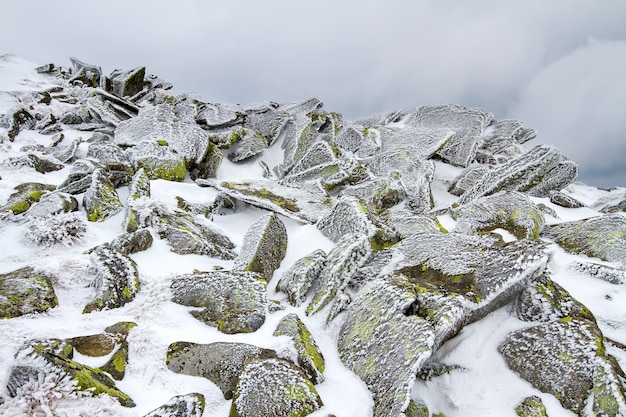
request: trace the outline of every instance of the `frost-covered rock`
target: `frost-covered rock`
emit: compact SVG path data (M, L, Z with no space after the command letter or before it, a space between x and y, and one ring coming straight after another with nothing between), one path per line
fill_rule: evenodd
M584 207L585 204L574 198L560 191L554 191L550 193L550 200L552 203L562 207L569 208L577 208Z
M49 193L43 194L39 201L33 204L27 212L28 217L43 217L50 216L62 213L68 213L78 209L78 201L70 194L58 192L53 192Z
M144 140L132 148L127 151L132 159L135 170L143 169L150 179L159 179L182 182L187 174L186 162L183 156L177 153L169 147L167 141L162 140L158 142L156 141Z
M95 287L96 294L95 299L84 308L83 313L108 309L118 308L132 301L139 289L140 284L138 270L135 261L115 249L108 244L104 244L96 248L91 254L90 259L96 271L96 275L92 285Z
M480 198L453 210L452 215L458 220L454 231L459 233L472 234L483 234L499 228L507 230L519 239L537 239L545 224L545 220L543 214L527 196L518 192L502 192Z
M459 202L464 204L477 198L503 191L517 191L525 193L531 196L542 197L547 197L552 190L560 190L574 181L578 172L577 164L567 159L557 148L545 145L537 145L526 153L494 168L489 171L471 188L461 195Z
M553 394L563 406L578 415L587 415L588 403L592 401L593 415L621 416L626 408L625 391L620 375L624 375L617 362L606 356L602 334L595 324L586 320L567 318L512 332L498 348L510 368L540 391Z
M39 201L43 195L49 192L54 191L56 187L53 185L29 182L18 185L14 188L15 192L10 195L7 202L0 210L0 212L9 210L15 214L20 214L29 210L32 205Z
M237 138L235 143L232 147L228 156L231 161L236 162L244 161L261 153L269 146L269 140L259 133L248 129L242 129Z
M72 64L73 74L72 78L69 81L70 85L74 81L79 80L84 84L89 87L96 87L100 85L102 75L102 71L100 67L96 65L85 63L74 57L69 57Z
M514 120L493 120L485 129L482 136L483 141L477 152L476 159L478 162L492 165L497 165L503 163L524 153L525 149L520 145L536 137L537 133L534 129L525 128L521 122Z
M349 187L345 187L342 191L342 196L352 196L358 199L369 212L376 214L392 207L400 203L406 196L406 192L399 176L391 175L385 178L377 177L371 180L362 182L358 184Z
M493 119L493 115L480 110L447 104L445 105L419 107L410 117L406 123L411 126L429 128L446 128L455 132L454 136L449 139L437 153L442 159L454 165L466 167L474 160L477 151L482 142L482 133Z
M245 119L244 127L256 132L266 139L269 146L276 140L291 118L290 114L282 109L278 106L271 105L266 107L247 111L247 115Z
M90 144L87 151L87 157L92 158L104 165L117 164L130 165L128 157L122 148L113 142L105 135L94 135L90 140Z
M274 332L273 336L286 336L290 337L297 353L297 363L307 376L314 384L318 384L324 381L325 360L312 335L297 314L292 313L287 315L281 319Z
M351 153L355 155L359 158L371 157L379 151L381 145L378 133L374 130L367 129L362 126L354 124L348 124L341 129L336 136L332 138L331 144Z
M245 114L243 110L239 106L216 103L199 103L196 121L201 125L210 128L218 128L227 127L242 122Z
M274 171L280 179L282 178L296 168L294 173L300 172L318 165L330 163L334 161L334 152L326 142L318 142L319 131L326 122L327 116L317 115L312 118L300 116L289 121L285 127L285 132L284 139L281 144L284 153L282 162L275 167Z
M208 325L217 327L221 332L229 334L254 332L264 323L267 309L266 289L267 283L260 275L254 272L242 271L210 271L193 274L180 275L174 278L171 285L173 295L172 300L177 303L187 306L205 308L201 311L192 311L191 314Z
M383 218L384 222L395 230L401 239L409 237L416 234L422 233L447 232L447 231L435 216L425 215L416 215L407 210L402 210L398 211L391 211L384 214Z
M399 238L395 231L382 222L363 205L357 198L350 196L346 196L340 198L329 213L318 221L317 228L327 237L334 242L338 242L345 236L349 234L365 235L369 238L373 248L380 248L392 245L398 242Z
M175 396L166 403L145 415L144 417L200 417L203 415L205 406L205 398L203 394L197 393L191 393L189 394Z
M118 389L112 379L104 371L75 362L66 355L58 352L59 343L35 342L30 343L18 352L14 361L7 383L7 390L10 396L14 397L24 395L30 392L39 391L37 400L41 401L41 398L50 395L58 400L77 392L83 395L97 396L103 394L109 395L125 407L134 407L135 403L128 395Z
M123 210L123 205L116 191L114 186L109 179L106 174L102 169L96 169L93 173L91 179L91 183L84 196L83 204L87 212L88 221L97 222L103 221Z
M137 200L150 197L150 181L143 168L136 172L131 181L129 188L129 194L127 200L124 222L124 228L126 232L135 232L139 227L139 218L142 216L137 211L134 204Z
M320 274L326 263L326 253L320 249L318 249L296 261L288 270L284 272L277 284L276 290L286 293L290 303L295 306L299 306L305 299L309 290L314 286L315 281L319 278Z
M612 214L587 219L557 224L545 227L542 235L547 238L552 239L567 251L572 253L585 255L620 264L622 269L626 269L626 217L618 214Z
M144 87L145 67L138 67L128 71L114 70L106 79L106 90L119 97L133 96L141 91Z
M7 136L12 143L19 132L25 130L32 129L35 125L36 122L33 116L26 110L22 108L19 108L10 115L4 115L8 119L7 128Z
M252 362L246 365L241 374L234 393L230 414L231 417L305 417L322 407L322 401L314 386L296 366L287 361L279 359L267 359Z
M455 132L445 127L441 128L429 128L421 126L404 126L400 127L390 126L376 126L375 130L379 133L381 145L381 152L409 148L414 152L422 159L429 159L445 145L450 139L454 137Z
M51 277L45 273L35 271L30 267L26 267L15 271L4 274L0 274L0 319L6 319L13 318L32 313L43 313L58 305L58 301L51 281Z
M568 264L565 268L568 273L586 276L603 280L613 284L622 284L626 283L626 271L615 268L609 266L591 262L573 261Z
M484 165L470 165L461 172L452 182L448 190L452 194L456 196L460 196L473 187L489 172L489 168Z
M240 253L234 262L233 269L237 270L257 272L267 281L270 281L275 270L278 269L286 253L288 240L287 232L284 224L275 213L268 213L260 218L251 225L244 235L243 242Z
M304 189L285 186L269 180L253 180L241 182L220 182L197 179L197 183L202 186L211 186L234 198L258 207L264 208L297 220L307 223L314 223L331 210L333 202L327 195L321 192L314 192Z
M175 342L168 347L167 358L167 368L174 372L194 376L205 377L218 386L227 400L231 399L238 380L245 364L255 360L276 358L276 352L270 349L264 349L251 344L228 342L216 342L208 344L199 344L187 342Z
M580 318L595 322L595 318L589 309L570 295L568 291L552 280L547 274L544 274L533 280L520 294L515 304L515 311L518 318L525 321L534 321L545 322L568 318Z
M536 396L526 397L515 409L516 414L520 417L548 417L546 408L541 398Z
M81 241L87 232L87 226L84 220L84 216L79 213L60 213L62 214L50 215L41 217L39 216L30 217L26 225L25 237L30 241L38 245L45 247L50 247L58 245L71 246Z
M128 255L146 250L152 246L153 240L152 234L146 227L135 231L122 234L110 242L110 245L124 255Z
M431 354L435 338L432 328L428 322L419 316L405 314L415 299L416 293L410 284L401 275L382 280L376 280L368 285L349 307L339 333L337 345L341 361L364 382L372 394L374 401L374 417L400 417L409 405L410 395L417 371Z
M10 157L0 162L0 165L5 168L12 169L31 168L40 173L45 174L51 172L58 171L64 168L64 165L59 163L52 157L44 155L38 155L34 153L27 153L27 154L14 157Z

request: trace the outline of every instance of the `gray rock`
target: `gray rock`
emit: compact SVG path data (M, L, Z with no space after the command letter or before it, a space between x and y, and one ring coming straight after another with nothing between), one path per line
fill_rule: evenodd
M269 140L259 133L248 129L243 129L237 139L236 143L231 148L228 158L234 162L241 162L260 154L269 146Z
M12 143L15 138L21 131L35 128L34 127L36 122L34 118L26 109L20 108L15 111L11 116L8 116L8 125L7 136Z
M10 211L14 214L20 214L25 212L30 209L31 206L37 202L46 194L55 190L56 187L53 185L29 182L18 185L14 188L15 192L10 195L7 202L0 210L0 212L6 211Z
M553 240L568 252L599 258L605 261L618 263L622 269L626 269L626 217L616 214L612 214L576 221L568 222L547 226L544 230L542 236Z
M185 178L187 174L186 162L182 155L176 153L173 149L169 147L167 141L152 141L146 140L127 150L135 170L143 169L150 180L159 179L182 182Z
M243 116L245 115L240 107L235 105L227 105L216 103L201 103L199 106L196 121L201 125L211 128L219 128L228 127L243 122Z
M326 120L326 117L316 116L316 121L309 117L298 117L289 121L286 125L284 139L281 144L284 154L282 163L276 166L274 171L279 178L282 178L289 173L297 165L302 163L303 167L299 169L299 172L320 164L330 156L332 161L334 154L331 149L330 155L323 145L316 145L318 140L319 133L318 131ZM311 149L310 155L304 157L315 144L316 150Z
M566 271L571 274L581 274L588 277L595 278L614 284L626 284L626 271L615 268L609 266L591 262L577 261L573 261L566 266Z
M291 304L295 306L301 305L304 301L308 292L314 285L326 263L326 253L319 249L296 261L282 276L277 284L276 289L287 294L288 299Z
M37 272L30 267L26 267L6 274L0 274L0 319L6 319L13 318L32 313L43 313L58 305L58 300L51 282L51 277L45 273Z
M546 323L511 333L498 348L509 367L537 389L554 395L564 407L579 415L583 415L583 411L587 406L588 401L592 401L595 415L618 416L626 405L623 386L618 375L623 373L617 364L606 356L602 334L595 324L586 320L568 318Z
M89 221L96 222L101 222L118 213L123 210L123 205L119 198L114 186L111 182L108 177L102 169L97 169L92 173L91 183L84 196L83 204L87 212L87 217Z
M133 232L140 228L139 222L142 215L136 211L135 203L137 200L150 198L150 181L143 168L136 172L131 181L129 188L129 195L127 200L124 224L124 229L127 232Z
M554 191L550 193L550 201L554 204L567 208L580 208L585 206L585 204L570 196L560 191Z
M69 162L75 157L78 150L79 145L81 142L80 137L79 139L72 141L71 145L63 146L54 145L46 150L58 160L64 164Z
M64 168L64 165L59 163L48 156L42 155L38 155L31 153L14 157L10 157L2 161L1 165L10 169L31 168L40 173L44 174L60 170Z
M145 67L138 67L128 71L114 70L106 80L108 89L107 90L116 96L121 97L133 96L141 91L144 87Z
M409 149L422 159L428 159L441 150L450 139L454 137L455 132L447 128L429 128L421 126L405 126L401 127L387 126L375 127L380 136L381 148L381 152L385 152L395 150Z
M243 271L210 271L193 274L186 274L175 277L172 282L171 286L173 294L172 300L176 303L191 307L200 307L205 309L201 311L194 311L190 314L209 325L217 327L221 332L229 334L254 332L264 323L267 309L266 292L267 283L258 273Z
M96 248L91 254L90 259L96 271L96 275L92 285L96 288L96 298L84 308L83 313L118 308L132 301L139 290L140 285L138 272L136 263L132 259L113 248L107 243Z
M253 223L245 233L239 256L234 261L233 269L237 270L257 272L267 281L270 281L275 270L278 269L286 253L288 240L287 232L284 224L275 213L268 213Z
M279 108L266 108L259 111L248 111L244 124L244 127L258 133L267 140L268 146L272 144L283 130L291 118L291 115L287 112Z
M417 294L401 275L384 280L376 280L370 283L350 305L339 333L337 345L341 361L364 382L372 394L374 402L373 417L401 417L409 405L410 395L417 371L431 354L435 338L431 325L421 317L414 315L406 315L405 312L414 301Z
M255 180L240 182L221 182L199 179L195 182L202 186L211 186L234 198L258 207L267 209L305 223L314 223L331 210L332 206L332 201L327 195L320 192L314 192L304 189L281 185L269 180Z
M359 158L364 158L371 157L379 151L380 147L380 141L377 132L370 130L358 125L350 124L343 127L331 141L332 145L339 147L355 155Z
M187 342L175 342L168 347L167 360L167 367L173 372L206 378L218 386L227 400L231 399L238 380L245 364L255 360L263 359L276 358L276 352L271 350L244 343L218 342L207 344L199 344Z
M515 409L516 413L519 417L548 417L546 408L541 398L536 396L532 396L524 399Z
M489 168L484 165L470 165L461 172L453 181L448 190L452 194L456 196L460 196L470 189L471 189L489 172Z
M382 218L384 222L395 230L401 239L407 238L415 234L424 233L447 232L435 216L427 215L416 215L406 210L402 210L400 211L388 212L383 214Z
M200 417L203 415L205 407L205 396L199 393L192 393L188 394L175 396L166 403L145 415L144 417Z
M516 192L501 192L492 195L480 198L453 210L451 215L458 220L454 231L459 233L472 234L483 234L499 228L507 230L519 239L537 239L546 223L543 214L526 195Z
M73 73L73 77L69 81L70 85L74 80L79 80L85 85L89 87L96 87L100 85L102 75L102 71L100 67L95 65L85 63L81 61L74 57L69 57L72 64Z
M330 144L324 141L311 143L304 154L294 165L289 172L290 175L298 174L309 170L312 168L320 166L328 166L337 162L337 158Z
M152 235L148 229L144 228L145 229L139 229L133 232L124 233L113 240L110 244L111 246L123 254L128 255L149 249L152 245L153 241Z
M286 336L290 337L297 353L297 363L312 383L317 384L324 382L325 360L312 335L297 314L291 313L282 318L273 334L275 336Z
M399 176L391 175L390 176L381 178L377 177L343 189L341 193L342 196L351 196L355 197L366 207L369 212L376 214L388 209L398 204L406 198L406 193Z
M454 136L448 140L437 154L444 160L454 165L466 167L474 160L477 151L482 142L482 136L483 132L493 119L493 115L477 109L467 108L456 105L447 104L438 106L426 106L418 108L406 123L411 126L430 128L446 128L455 132Z
M230 413L230 417L288 417L309 415L323 406L321 399L314 386L295 365L287 361L279 359L268 359L251 362L245 366L240 376L234 395Z
M552 190L560 190L574 181L578 171L575 163L565 158L559 150L553 147L545 145L537 145L526 153L490 170L471 188L461 195L459 203L464 204L477 198L503 191L519 191L535 197L547 197Z
M126 154L122 148L113 142L105 135L95 135L89 140L90 144L87 151L87 157L95 159L100 163L104 165L115 164L119 164L130 165L130 162Z
M27 215L33 217L44 217L62 213L68 213L78 209L78 201L70 194L58 192L52 192L43 195L38 202L34 203L27 212Z

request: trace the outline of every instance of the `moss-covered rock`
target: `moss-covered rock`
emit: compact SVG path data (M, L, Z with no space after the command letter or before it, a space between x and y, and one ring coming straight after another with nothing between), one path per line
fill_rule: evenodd
M537 239L545 224L544 215L526 195L516 192L502 192L475 200L454 210L452 214L458 220L454 231L459 233L474 234L480 234L492 231L499 228L507 230L519 239Z
M159 179L181 182L185 179L187 172L186 162L184 157L175 152L168 146L167 142L151 141L145 140L128 150L131 157L135 170L143 169L150 180Z
M277 359L267 359L251 362L245 366L239 378L234 394L229 417L305 417L322 407L322 401L314 386L297 367L288 361Z
M102 169L97 169L92 173L91 184L84 195L83 204L87 212L87 217L89 221L96 222L101 222L118 213L123 210L123 205L113 185L105 173Z
M284 224L275 213L268 213L260 218L251 225L244 235L243 242L240 253L234 262L233 268L237 270L257 272L267 281L270 281L275 270L278 269L286 253L288 240L287 232Z
M110 334L104 333L74 337L67 340L76 350L83 355L94 357L104 356L110 354L115 347L118 340Z
M27 314L44 312L58 305L58 300L51 282L52 277L44 273L38 272L30 267L26 267L6 274L0 274L0 319L6 319L18 317Z
M123 340L117 349L105 364L99 368L101 370L107 373L114 379L119 381L124 378L126 369L129 361L129 346L127 341Z
M31 206L27 213L31 217L43 217L55 215L62 213L69 213L78 209L78 202L75 197L67 193L55 192L51 192L42 195L39 201L31 205Z
M149 249L152 245L153 241L152 235L149 229L143 228L130 233L125 233L119 236L112 241L111 241L110 245L123 254L128 255Z
M279 323L273 335L276 336L286 336L290 337L298 354L298 364L307 376L314 384L318 384L324 381L323 373L325 369L325 361L323 356L312 335L297 314L292 313L285 316Z
M15 192L10 195L8 201L0 210L1 211L10 211L14 214L20 214L27 211L34 204L39 201L46 194L57 189L54 185L43 184L39 183L29 182L18 185L14 188Z
M199 393L191 393L189 394L175 396L166 403L145 415L144 417L202 417L205 407L205 396Z
M546 408L542 401L540 397L534 396L525 398L515 409L516 414L520 417L548 417Z
M320 249L318 249L296 261L287 271L285 271L277 284L276 289L287 294L288 300L293 306L299 306L305 299L308 292L314 285L326 263L326 253Z
M119 97L133 96L141 91L144 87L145 67L138 67L127 71L117 70L113 71L107 78L107 86L111 87L107 90Z
M186 274L175 277L172 282L171 286L173 294L172 301L187 306L205 308L201 311L193 311L192 315L207 324L218 328L221 332L230 334L237 333L248 333L256 331L264 323L267 309L266 291L267 283L258 273L246 271L211 271L192 274Z
M113 248L107 243L96 248L91 254L91 261L96 271L96 275L93 284L96 290L96 294L95 299L84 308L83 313L116 308L120 307L132 301L139 289L140 284L138 271L136 263L132 259Z
M243 129L240 134L236 143L231 148L227 158L234 162L241 162L253 157L263 152L268 147L269 143L268 139L259 133L249 129Z
M144 169L140 169L134 174L129 187L129 195L127 201L124 222L124 228L126 232L133 232L140 228L139 219L142 216L137 212L136 201L142 199L146 199L150 197L150 180Z
M576 221L566 222L549 226L544 229L543 236L553 240L568 252L599 258L606 261L619 263L623 269L626 269L626 217L618 214L612 214Z
M255 360L273 358L277 357L275 351L244 343L218 342L207 344L199 344L187 342L174 342L168 348L166 364L169 369L174 372L194 376L200 376L208 379L219 387L227 400L232 398L237 382L245 364Z
M416 215L407 210L402 210L398 211L389 211L384 213L381 217L385 223L394 229L398 234L401 240L403 239L419 233L434 233L438 232L447 233L447 231L435 216L431 215Z

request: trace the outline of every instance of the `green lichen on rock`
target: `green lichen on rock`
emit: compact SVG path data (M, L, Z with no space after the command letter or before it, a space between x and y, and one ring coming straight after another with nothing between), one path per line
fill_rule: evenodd
M606 361L601 361L596 365L593 384L593 404L592 408L594 415L598 416L617 417L623 416L626 409L626 387L623 381L625 376L621 369L613 357L608 357Z
M211 326L217 327L221 332L229 334L254 332L264 323L267 309L266 289L268 284L258 273L246 271L210 271L194 274L184 274L173 278L171 286L173 294L172 300L179 304L192 307L203 307L203 311L194 311L190 313L199 320Z
M288 240L287 232L284 224L275 213L268 213L253 223L245 233L239 256L235 259L233 267L236 270L250 271L259 273L266 281L270 281L274 272L280 265L286 253Z
M303 370L307 376L314 384L318 384L324 381L323 373L325 369L325 361L323 356L312 335L297 314L292 313L284 317L279 323L273 335L276 336L286 336L290 337L298 354L298 364Z
M143 417L202 417L205 407L205 398L203 394L197 393L192 393L188 394L175 396L166 403L147 414Z
M106 372L114 379L119 381L123 379L125 375L126 368L128 364L129 358L129 348L128 343L125 339L109 359L106 364L100 367L100 370Z
M84 196L83 204L87 212L87 217L89 221L96 222L101 222L118 213L123 209L123 205L119 198L114 186L102 169L97 169L93 172L91 184Z
M168 369L174 372L187 375L203 377L208 379L219 387L227 400L231 399L238 380L245 364L255 360L275 358L277 352L244 343L218 342L207 344L200 344L182 341L169 344L166 362Z
M27 314L45 312L58 305L58 300L51 282L51 277L44 273L38 272L30 267L27 267L8 273L0 275L0 319L8 319L18 317Z
M40 200L43 195L56 189L54 185L41 184L41 183L28 182L19 185L14 188L15 192L10 195L7 202L0 210L0 212L6 211L10 211L14 214L20 214L26 212L34 204Z
M592 257L596 257L606 261L620 263L622 268L626 269L626 217L618 214L610 214L588 219L562 223L549 226L544 229L543 236L553 240L567 251L576 254L583 254Z
M180 182L184 181L187 173L187 167L185 158L173 151L170 147L161 145L154 141L143 141L129 150L135 170L143 169L147 177L152 180L159 179Z
M546 408L542 401L540 397L534 396L524 398L523 402L518 405L515 410L516 414L520 417L548 417Z
M229 417L305 417L323 406L321 399L314 386L296 366L289 362L281 359L268 359L253 361L245 366L239 378L234 394Z
M96 289L96 294L95 299L84 308L83 313L88 313L94 311L117 308L122 306L132 301L139 289L140 284L137 266L133 260L107 244L96 247L92 253L90 259L96 270L96 275L93 284Z
M117 339L106 333L101 333L92 335L74 337L67 340L76 350L83 355L94 357L105 356L112 352L116 345Z
M290 304L298 306L305 300L307 293L314 285L326 263L326 253L320 249L318 249L296 261L282 276L276 286L276 290L286 293Z

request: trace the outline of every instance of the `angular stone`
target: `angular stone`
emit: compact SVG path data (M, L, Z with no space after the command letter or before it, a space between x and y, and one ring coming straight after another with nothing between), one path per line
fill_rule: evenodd
M611 214L592 218L547 226L544 230L542 236L553 240L568 252L599 258L605 261L618 263L622 269L626 269L626 217L616 214Z
M14 157L10 157L2 161L1 165L10 169L31 168L40 173L45 174L51 172L58 171L64 168L64 165L59 163L47 156L43 155L38 155L31 153Z
M119 236L112 241L111 241L110 245L124 255L128 255L149 249L152 245L153 239L151 232L146 228L140 229L133 232L125 233Z
M243 129L236 142L231 148L228 158L234 162L244 161L262 153L269 145L267 138L266 138L259 133L248 129Z
M111 89L106 89L116 96L120 97L133 96L141 91L144 87L145 67L139 67L126 71L117 70L113 71L109 77L107 77L107 84L110 83Z
M588 277L600 279L613 284L626 284L626 271L611 267L606 265L590 262L573 261L566 266L565 269L569 274L581 274Z
M267 209L305 223L314 223L331 210L333 201L325 194L312 192L308 190L280 185L273 181L265 180L253 180L241 182L218 182L211 180L199 180L195 181L201 186L211 186L234 198L258 207Z
M567 208L580 208L585 206L585 204L574 198L560 191L554 191L550 193L550 201L554 204Z
M81 61L74 57L69 57L72 64L73 72L73 77L68 81L71 83L76 80L82 81L86 86L91 87L95 87L99 86L101 81L102 71L100 67L95 65L86 63Z
M385 213L382 218L386 224L393 228L398 234L401 240L416 234L423 233L447 232L435 216L425 215L416 215L406 210Z
M237 270L257 272L267 281L270 281L275 270L278 269L286 253L288 238L286 229L284 224L275 213L268 213L253 223L245 233L239 256L235 260L233 269Z
M470 165L461 172L453 181L448 190L452 194L456 196L460 196L473 187L489 172L489 168L484 165Z
M381 152L385 152L395 150L409 149L422 159L429 159L443 147L450 139L454 137L455 132L447 128L429 128L421 126L407 126L401 127L385 126L376 128L380 133Z
M175 342L168 347L167 360L167 366L169 370L178 373L206 378L218 386L227 400L231 399L238 380L245 364L255 360L276 358L276 351L265 349L250 344L227 342L216 342L208 344L199 344L187 342Z
M136 172L131 181L129 188L129 195L127 201L124 222L124 229L128 232L135 232L139 227L139 218L141 218L141 214L136 211L135 202L140 199L146 199L150 197L150 181L143 168Z
M78 201L70 194L58 192L53 192L42 195L39 201L33 204L27 212L27 215L33 217L43 217L50 216L62 213L68 213L78 209Z
M524 399L515 409L516 413L519 417L548 417L546 408L541 398L536 396L532 396Z
M326 253L320 249L318 249L296 261L282 276L276 286L276 290L286 293L289 301L294 306L299 306L306 298L308 292L314 285L326 263Z
M273 334L275 336L287 336L291 338L298 355L298 364L312 383L317 384L324 382L325 360L314 339L310 332L297 314L291 313L282 318Z
M96 270L96 276L93 283L96 289L96 298L84 308L83 313L88 313L94 311L111 309L120 307L132 301L139 289L140 284L138 272L136 263L132 259L113 248L107 243L96 248L91 254L91 261Z
M172 300L176 303L191 307L200 307L205 309L201 311L194 311L190 314L209 325L217 327L221 332L229 334L254 332L264 324L267 307L266 292L267 283L258 273L243 271L209 271L195 274L186 274L175 277L172 281L171 287L173 294Z
M231 417L303 417L309 415L323 406L321 399L314 386L296 366L287 361L279 359L266 359L252 362L246 365L241 374L234 393L230 414Z
M238 124L244 120L243 117L245 115L242 109L235 105L227 105L216 103L201 103L199 106L196 118L197 123L212 128L220 128L227 127Z
M106 356L112 352L118 340L110 334L104 333L75 337L66 340L71 344L75 350L85 356L95 357Z
M159 179L181 182L185 179L187 172L186 163L184 158L169 147L167 142L143 141L128 150L135 170L143 169L150 180Z
M58 300L51 282L51 277L44 273L37 272L30 267L26 267L6 274L0 274L0 319L9 319L32 313L43 313L58 305Z
M87 151L87 157L95 159L103 165L116 164L131 165L126 154L122 148L113 142L105 135L95 136L90 139L91 142Z
M380 141L377 132L374 130L371 131L359 125L350 124L343 127L333 139L331 144L338 147L355 155L359 158L364 158L371 157L379 151L380 147Z
M545 145L537 145L526 153L490 170L471 188L461 195L459 203L464 204L477 198L503 191L519 191L535 197L547 197L552 190L560 190L574 181L577 175L577 165L568 159L556 148Z
M345 187L342 191L342 196L352 196L357 198L365 207L370 213L379 213L396 205L406 198L406 193L399 176L391 175L390 176L381 178L377 177L371 180L362 182L358 184L349 187Z
M453 210L452 215L457 221L454 232L469 234L483 234L499 228L509 231L518 239L537 239L545 224L544 216L534 203L525 195L517 192L501 192L489 196L480 198Z
M166 403L145 415L144 417L202 417L205 407L205 398L203 394L197 393L192 393L188 394L175 396Z
M31 129L35 127L35 119L27 110L20 108L13 113L8 119L9 119L7 135L9 139L9 141L13 142L15 138L19 133L20 131L25 130Z
M101 222L123 210L123 205L113 185L105 173L102 169L97 169L92 173L91 184L84 195L83 204L87 212L87 217L89 221L96 222Z
M1 211L11 211L15 214L20 214L29 210L31 206L40 200L42 196L51 191L54 191L56 187L53 185L29 182L18 185L14 188L15 192L10 195L8 201L0 210Z

